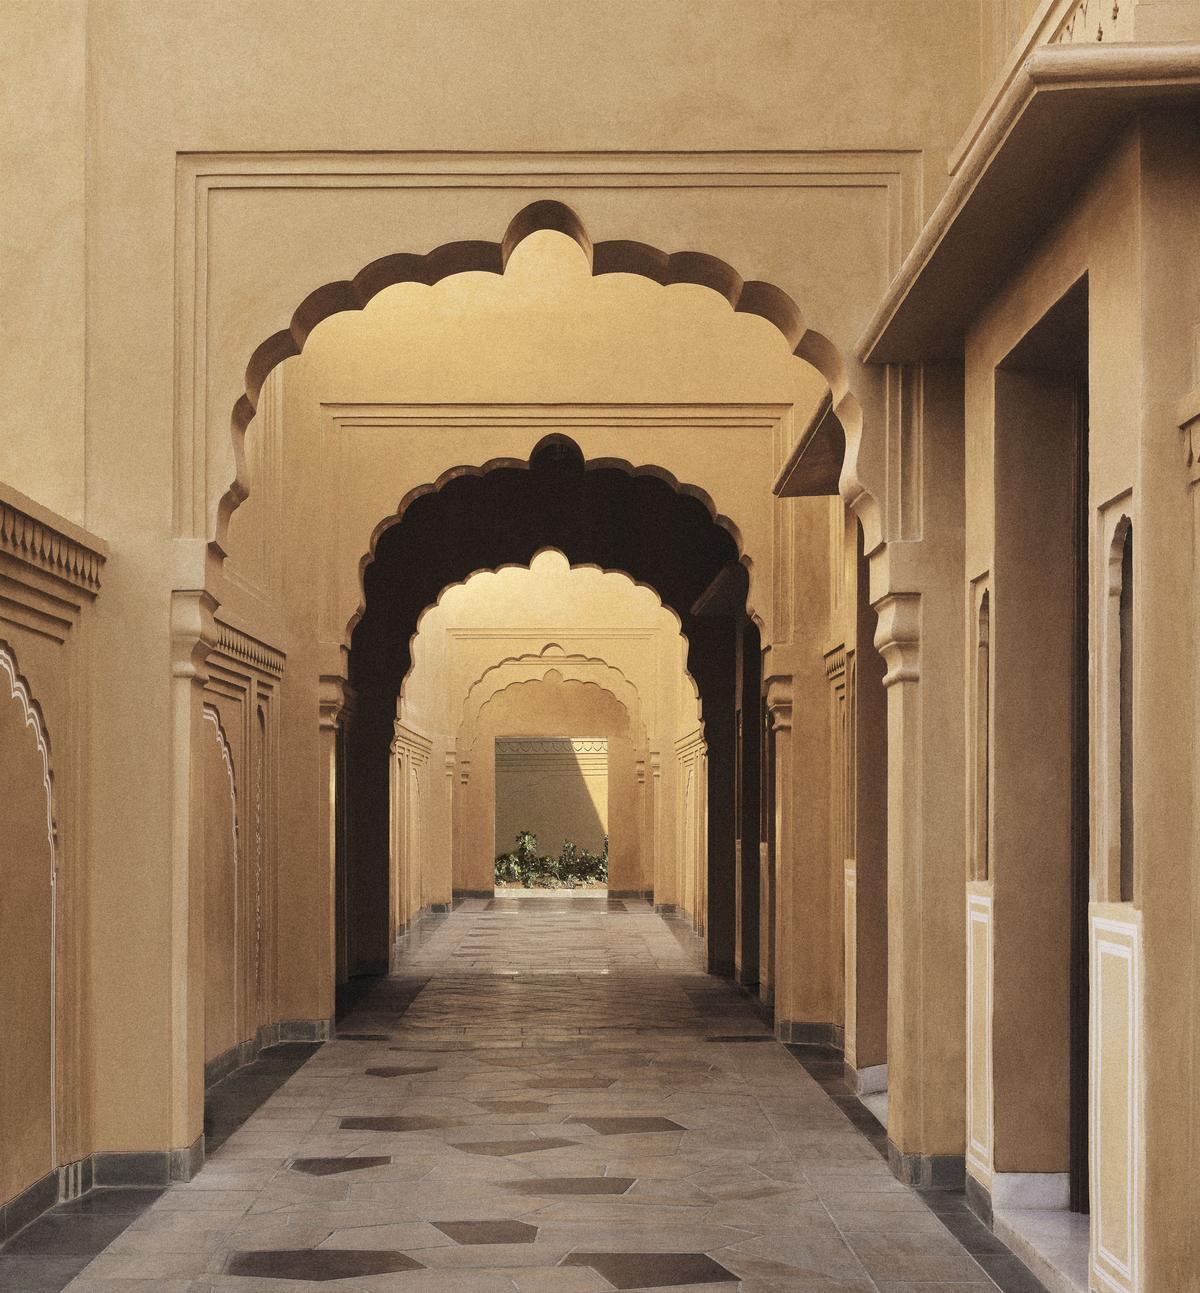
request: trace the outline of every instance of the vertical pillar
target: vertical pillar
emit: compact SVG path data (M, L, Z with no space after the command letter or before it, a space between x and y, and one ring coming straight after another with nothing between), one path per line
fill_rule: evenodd
M736 766L736 853L734 971L737 982L744 987L753 988L759 985L760 925L760 850L761 660L759 631L747 617L737 635L736 694L737 755Z
M330 1019L334 1016L339 936L339 909L345 922L349 919L348 903L338 903L337 893L346 869L344 809L346 786L345 728L353 710L354 693L344 676L322 675L319 680L319 744L320 826L322 845L323 875L320 893L321 908L315 923L319 941L313 952L318 969L317 982L318 1007L322 1017ZM344 929L340 935L348 946L351 942L348 930Z
M171 904L169 919L170 957L170 1022L171 1174L174 1179L190 1179L203 1160L205 986L203 751L202 690L207 679L206 660L217 642L216 599L202 590L173 590L171 597L172 737Z
M789 850L786 842L790 840L792 811L791 804L792 681L790 676L772 676L766 680L766 697L771 753L770 761L772 776L771 803L772 807L770 863L771 867L770 886L773 898L769 935L773 948L771 963L773 968L772 985L777 1025L781 1006L779 981L788 958L785 950L790 934L785 928L791 920L791 904L784 896L782 877L786 869L783 859Z

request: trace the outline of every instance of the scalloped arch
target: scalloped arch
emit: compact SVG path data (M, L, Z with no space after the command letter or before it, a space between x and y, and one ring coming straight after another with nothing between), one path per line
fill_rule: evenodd
M658 605L671 619L684 646L684 659L687 659L688 640L678 613L671 607L664 604L656 590L650 584L634 579L628 572L619 569L603 567L595 563L572 563L561 550L552 546L545 546L536 551L528 564L518 563L504 563L495 567L484 567L477 569L461 580L443 587L434 603L427 606L418 617L416 627L409 640L409 654L410 666L402 681L399 693L400 702L404 700L406 688L414 670L416 657L414 649L428 615L441 606L446 595L453 589L464 587L477 576L512 570L528 571L540 556L551 553L563 557L571 571L592 571L625 579L632 588L646 591L653 595ZM560 659L583 658L568 655L558 642L547 642L537 655L544 657L556 647ZM685 664L684 675L692 689L698 707L701 700L698 685ZM471 684L468 692L481 681L482 675ZM513 661L519 657L508 657Z
M568 691L594 691L608 697L613 705L617 706L625 715L632 728L633 718L624 702L609 688L597 682L565 678L554 669L549 669L542 677L518 679L492 693L480 707L476 715L476 721L481 720L485 712L501 698L525 688L534 688L543 686L547 681L559 680ZM469 748L475 747L473 738Z
M637 687L620 668L600 658L577 654L554 657L552 665L539 676L513 678L507 682L494 676L514 666L550 664L540 653L526 653L521 655L509 657L490 666L470 685L463 706L463 715L458 727L458 741L462 740L469 723L477 724L484 711L495 699L515 686L528 682L546 682L553 677L562 682L598 687L611 695L624 707L637 734L644 738L646 734L645 724L641 716L641 697ZM578 669L599 666L598 672L609 681L604 682L590 678L566 677L562 669ZM493 679L491 690L487 691L489 677ZM629 698L625 700L621 693L626 693Z
M7 678L10 698L17 701L22 710L24 725L32 730L42 764L47 819L46 824L52 871L51 884L57 863L57 833L54 820L53 803L53 777L50 762L48 733L40 707L33 698L28 682L19 670L15 654L7 643L0 639L0 674Z
M567 441L579 449L567 436L546 436L534 446L528 459L505 457L493 458L480 465L463 464L446 469L434 481L415 486L400 499L395 512L381 520L372 531L367 552L360 558L358 575L359 603L347 622L342 645L349 647L352 634L366 611L365 579L367 570L374 561L379 543L385 533L402 522L407 511L418 499L439 492L452 481L466 476L483 477L492 471L502 469L529 470L539 452L550 440ZM632 477L644 476L660 480L678 495L693 498L703 506L714 523L729 534L735 545L739 563L746 569L748 580L747 609L757 626L762 627L763 620L753 608L752 599L756 584L753 558L746 553L740 529L732 519L719 512L713 499L703 488L680 481L668 470L653 464L637 466L625 459L608 457L584 461L584 471L619 470ZM512 568L528 568L519 563L503 563L497 566L477 568L463 579L446 586L433 605L439 604L445 591L462 585L477 574ZM658 594L653 587L622 569L603 568L603 573L620 574L637 586ZM560 551L548 546L535 552L533 560L543 551ZM571 569L584 569L595 563L580 563ZM430 605L418 617L418 633L420 624ZM673 608L664 606L681 623Z
M862 518L869 553L881 543L881 515L877 504L859 478L857 467L863 424L862 405L850 389L847 365L831 339L808 326L797 303L783 289L761 280L746 280L725 260L699 251L667 251L634 240L612 240L593 243L579 215L563 202L541 198L518 210L499 241L463 240L445 244L423 254L400 252L372 261L351 278L320 285L299 304L287 326L261 342L250 357L245 374L245 389L233 408L231 430L236 474L218 503L212 545L223 555L231 515L250 492L244 445L245 433L256 412L262 387L272 368L300 353L315 326L336 313L362 310L382 289L405 282L431 286L452 275L478 271L502 275L515 248L534 232L555 231L572 238L588 258L593 276L611 273L632 273L664 286L689 284L707 287L723 297L734 312L752 314L767 320L781 333L795 356L817 369L830 386L832 410L845 428L846 450L840 484L842 495Z

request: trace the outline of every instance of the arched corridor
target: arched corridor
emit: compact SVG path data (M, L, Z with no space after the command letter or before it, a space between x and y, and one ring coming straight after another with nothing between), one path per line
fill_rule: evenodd
M7 0L0 8L0 594L0 1291L265 1293L317 1284L418 1293L568 1293L739 1285L750 1293L1200 1293L1200 477L1200 7L1195 0L654 0L338 0Z

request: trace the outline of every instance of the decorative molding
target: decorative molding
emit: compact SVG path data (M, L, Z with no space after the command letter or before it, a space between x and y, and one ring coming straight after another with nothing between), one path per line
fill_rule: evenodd
M884 658L887 668L883 681L885 688L900 683L918 681L920 676L920 619L921 597L916 593L894 593L887 595L874 604L878 619L874 640L874 644Z
M228 780L231 806L232 834L235 860L238 854L238 818L236 778L230 744L222 724L219 712L215 706L205 703L202 707L202 719L213 726Z
M49 512L5 488L0 497L0 551L33 568L56 577L93 596L99 592L102 570L108 554L105 544L62 519L56 523Z
M952 160L952 180L881 299L854 353L871 365L961 357L963 334L969 320L1076 195L1081 181L1096 171L1100 153L1134 114L1163 105L1193 104L1200 93L1200 45L1188 43L1038 45L1015 68L969 128L966 147ZM972 274L961 273L964 263L972 264Z
M181 679L189 679L202 683L207 680L206 661L219 640L215 614L218 604L215 598L205 590L174 590L171 595L171 615L170 620L172 676Z
M1090 1022L1089 1125L1091 1212L1092 1216L1090 1265L1093 1287L1113 1293L1140 1293L1142 1197L1142 1027L1140 917L1131 904L1092 904L1090 923ZM1124 1208L1117 1220L1105 1212L1108 1172L1115 1165L1124 1175ZM1119 976L1117 997L1123 1000L1123 1017L1113 1017L1114 1003L1105 997L1106 973L1111 970ZM1124 1146L1123 1161L1115 1162L1110 1152L1113 1141ZM1126 1039L1122 1050L1112 1047L1113 1036ZM1113 1221L1119 1220L1123 1234L1113 1234ZM1115 1090L1105 1099L1110 1073ZM1120 1122L1110 1130L1105 1119L1116 1117ZM1114 1249L1124 1247L1127 1255L1123 1259ZM1123 1099L1112 1099L1118 1091Z
M1183 435L1189 481L1192 487L1200 484L1200 386L1188 393L1177 405L1177 417L1179 428Z
M596 738L546 738L534 739L497 737L497 755L552 754L608 754L608 739L604 737Z
M426 255L384 246L362 249L374 257L352 281L323 282L298 305L289 324L266 338L238 369L246 373L244 389L238 392L229 428L235 477L218 500L212 491L225 485L212 472L226 469L229 444L209 444L209 427L224 415L224 409L210 417L207 392L213 387L208 321L220 306L210 302L215 199L220 193L269 194L408 192L417 196L430 188L510 194L519 204L531 191L565 196L592 189L607 195L606 206L624 190L635 211L639 193L665 190L689 204L716 190L856 190L877 193L883 202L882 269L891 278L915 235L923 211L921 151L916 149L608 152L274 152L180 153L176 160L175 281L181 285L177 307L177 368L181 377L174 426L175 532L208 539L219 549L233 509L249 494L243 440L267 372L289 355L298 353L311 329L331 312L361 308L376 292L396 281L435 282L449 274L473 270L500 273L513 247L537 228L555 228L572 236L590 253L594 273L634 272L660 282L700 282L717 290L739 311L756 313L777 325L795 352L815 363L839 390L838 410L856 424L861 412L845 388L844 367L831 340L806 326L794 301L772 284L746 280L718 257L694 252L666 253L636 240L636 224L613 229L625 237L593 241L574 213L545 198L520 210L499 241L473 240L445 244Z
M825 653L824 657L826 678L831 682L844 677L846 668L846 652L844 644L839 644Z
M765 681L766 703L769 727L773 731L787 731L791 730L793 701L793 679L791 674L769 676Z
M277 677L282 677L286 660L285 652L268 644L246 632L235 628L221 620L217 620L217 635L216 650L230 658Z
M992 899L989 893L967 892L966 1003L966 1036L967 1054L966 1077L966 1164L984 1183L990 1183L993 1173L993 1125L992 1020L993 998ZM985 1107L978 1110L975 1101L976 1039L982 1040ZM983 1019L977 1018L975 1008L976 976L983 974ZM984 936L983 965L978 965L972 936L981 928Z
M341 724L353 715L357 694L344 677L333 675L320 675L318 691L319 723L322 730L334 731Z

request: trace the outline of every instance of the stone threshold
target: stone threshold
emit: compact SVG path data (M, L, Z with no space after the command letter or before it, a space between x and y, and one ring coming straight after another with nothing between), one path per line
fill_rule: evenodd
M954 1175L954 1165L940 1160L912 1161L920 1157L899 1155L883 1127L863 1098L847 1084L843 1052L839 1046L823 1043L787 1044L785 1048L802 1066L901 1179L919 1195L942 1226L948 1230L1002 1293L1086 1293L1086 1286L1047 1284L1019 1246L1006 1242L1005 1236L982 1220L962 1185L933 1184L934 1178L948 1179Z
M1090 1219L1085 1215L1057 1209L1005 1209L993 1211L992 1232L1021 1259L1045 1286L1049 1293L1088 1293L1090 1230Z

